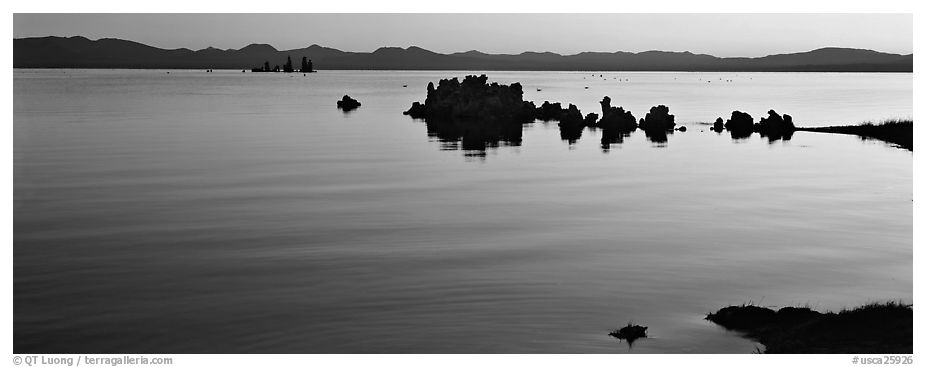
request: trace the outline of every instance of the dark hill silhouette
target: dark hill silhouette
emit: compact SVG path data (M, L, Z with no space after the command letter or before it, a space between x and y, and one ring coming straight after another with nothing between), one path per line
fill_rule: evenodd
M176 49L162 49L131 41L107 38L94 41L81 36L69 37L50 37L13 39L13 68L98 68L249 69L266 61L282 65L288 56L297 59L308 57L320 69L437 70L617 71L836 71L913 72L913 56L884 53L870 50L843 48L825 48L799 53L772 55L754 58L724 58L687 52L647 51L638 53L624 52L584 52L572 55L562 55L550 52L526 52L518 54L488 54L474 50L460 53L441 54L418 47L383 47L372 52L347 52L317 45L291 50L279 50L268 44L252 44L239 49L222 50L211 47L195 51L184 48Z

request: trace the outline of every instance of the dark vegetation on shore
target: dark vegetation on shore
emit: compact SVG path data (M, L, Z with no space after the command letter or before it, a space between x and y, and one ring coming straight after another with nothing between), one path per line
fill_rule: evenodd
M911 305L894 302L868 304L854 309L823 313L812 310L806 307L785 307L776 311L771 309L752 305L729 306L707 315L706 319L731 330L742 332L766 346L765 353L850 354L913 354L913 309Z
M864 140L871 139L881 140L890 143L907 150L913 151L913 125L912 120L889 120L877 124L869 122L864 124L858 125L819 127L800 127L795 130L802 131L847 134L857 135Z

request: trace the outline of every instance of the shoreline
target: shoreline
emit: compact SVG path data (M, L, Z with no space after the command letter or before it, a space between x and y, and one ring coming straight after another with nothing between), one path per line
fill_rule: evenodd
M856 125L847 125L820 127L797 127L794 131L801 131L821 133L856 135L863 140L867 140L871 139L878 140L893 144L898 147L911 151L913 151L913 126L912 119L896 120L887 120L877 124L869 122Z
M913 354L913 305L890 301L879 303L869 303L855 308L823 313L804 307L784 307L777 310L753 305L727 306L707 315L706 319L727 329L745 333L745 337L760 342L765 348L765 354Z

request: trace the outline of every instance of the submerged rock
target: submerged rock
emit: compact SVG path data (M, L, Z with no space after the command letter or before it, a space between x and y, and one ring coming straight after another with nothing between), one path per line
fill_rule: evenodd
M360 102L352 98L347 95L344 95L341 100L337 101L337 107L345 111L349 111L358 108L361 104Z

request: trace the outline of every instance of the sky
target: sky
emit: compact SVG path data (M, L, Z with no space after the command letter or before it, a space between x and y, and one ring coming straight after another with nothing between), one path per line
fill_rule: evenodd
M90 38L122 38L166 49L180 48L199 49L210 47L238 49L252 43L268 43L281 50L300 48L315 44L350 51L368 52L384 46L416 46L442 53L477 50L489 53L515 54L527 51L573 54L585 51L611 52L618 51L640 52L650 50L687 51L725 57L751 57L782 53L801 52L823 47L845 47L871 49L884 52L908 54L913 52L913 14L555 14L21 14L13 16L13 38L49 36L84 36Z

